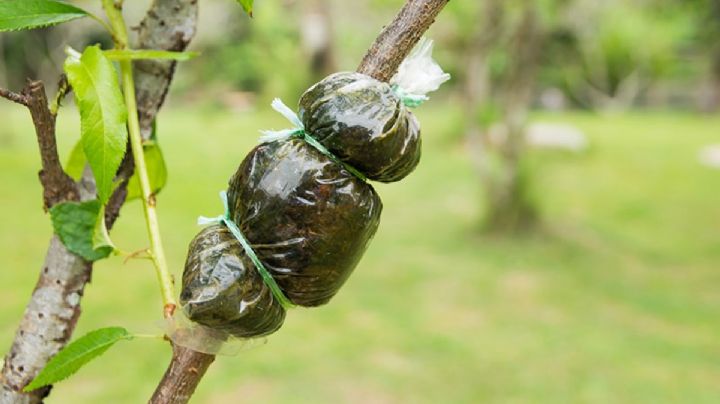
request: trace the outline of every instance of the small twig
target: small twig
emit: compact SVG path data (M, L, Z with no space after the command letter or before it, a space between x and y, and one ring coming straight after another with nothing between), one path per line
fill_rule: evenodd
M0 88L0 96L9 100L16 103L26 106L28 102L26 97L24 94L16 93L7 89Z
M38 174L43 187L44 208L48 209L58 203L66 201L75 201L79 199L79 194L75 183L64 171L60 162L57 149L55 129L55 116L50 112L44 86L41 81L30 81L23 91L23 95L27 102L27 106L31 114L37 137L41 157L42 169Z
M127 264L131 259L152 259L151 253L150 252L148 248L147 248L129 253L123 260L123 264Z

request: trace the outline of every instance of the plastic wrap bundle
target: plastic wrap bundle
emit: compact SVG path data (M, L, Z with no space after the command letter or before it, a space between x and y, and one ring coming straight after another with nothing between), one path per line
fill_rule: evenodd
M181 296L188 317L208 327L226 332L237 337L251 337L269 334L281 327L285 317L285 311L279 302L273 298L271 291L263 281L251 259L247 255L240 243L224 225L213 225L202 230L190 244L187 261L182 281L183 289Z
M386 182L391 182L400 180L412 172L419 162L421 153L420 126L416 119L389 85L362 74L350 72L344 72L331 75L307 90L300 99L300 116L307 131L334 155L363 173L368 179Z
M367 179L389 182L403 179L417 166L420 156L420 131L418 122L408 108L423 102L426 93L435 89L448 78L431 58L432 44L428 41L420 44L403 64L390 85L357 73L335 73L307 90L300 100L300 118L277 99L272 105L296 126L286 130L265 132L260 145L251 151L231 178L225 199L226 213L215 219L204 219L202 223L218 223L200 232L191 243L183 277L181 304L189 319L213 330L219 330L237 337L251 337L271 334L283 324L286 309L295 305L315 306L327 303L339 290L351 274L368 246L378 227L382 206L380 199Z

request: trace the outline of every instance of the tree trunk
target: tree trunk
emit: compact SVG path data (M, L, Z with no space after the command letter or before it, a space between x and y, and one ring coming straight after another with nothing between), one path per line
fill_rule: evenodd
M717 45L712 55L710 77L709 96L705 108L708 112L712 112L720 110L720 45Z
M301 24L301 34L303 47L306 55L309 61L311 74L314 81L318 81L337 70L333 42L331 6L327 0L307 0L303 5L303 14Z
M491 138L489 130L482 131L485 135L484 143L494 150L496 164L484 180L487 198L486 225L488 230L498 232L515 232L525 230L535 224L538 218L537 211L530 196L529 179L523 160L526 149L525 128L529 106L531 102L539 61L542 42L542 35L534 3L526 2L521 21L517 27L509 45L509 64L507 76L498 90L497 99L501 106L502 116L500 126L503 135Z

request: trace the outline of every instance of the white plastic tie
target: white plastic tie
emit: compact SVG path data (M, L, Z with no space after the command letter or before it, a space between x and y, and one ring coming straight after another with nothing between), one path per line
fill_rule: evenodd
M298 115L278 98L275 98L271 104L272 108L285 117L294 127L290 129L274 130L261 130L262 135L259 139L259 143L267 143L280 140L284 140L304 130L304 126Z
M390 83L395 87L398 94L408 106L413 107L417 106L428 99L427 94L438 89L442 83L450 79L450 75L444 72L437 62L432 58L433 44L432 40L423 37L405 60L401 64L395 76L391 79Z

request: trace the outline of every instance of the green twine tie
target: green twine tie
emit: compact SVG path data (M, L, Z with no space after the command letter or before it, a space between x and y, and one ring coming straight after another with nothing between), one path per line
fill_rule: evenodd
M343 166L349 172L358 178L363 181L367 181L366 177L363 173L341 160L331 152L316 139L306 132L304 125L295 112L285 105L279 98L275 98L271 104L274 109L288 119L295 127L293 128L276 131L260 131L264 135L259 139L260 143L266 143L279 140L286 140L292 138L302 139L333 161Z
M288 309L296 307L285 295L272 276L258 257L248 241L243 235L241 231L231 218L226 191L220 191L220 197L223 202L225 210L225 214L214 218L200 216L198 219L198 225L220 224L224 224L241 244L244 250L253 263L264 282L270 289L273 295L283 308Z

